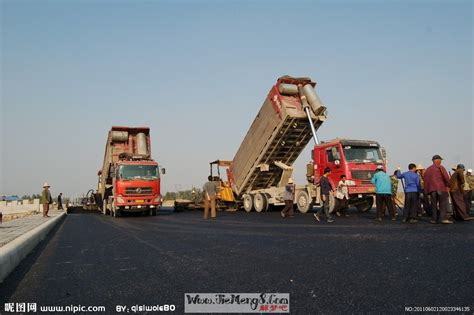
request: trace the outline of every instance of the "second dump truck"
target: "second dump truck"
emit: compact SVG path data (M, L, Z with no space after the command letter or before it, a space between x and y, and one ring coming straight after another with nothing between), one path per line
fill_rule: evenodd
M228 184L221 186L219 194L220 200L231 202L235 199L240 199L246 212L254 209L259 212L265 210L271 205L280 205L284 204L282 196L285 186L293 171L292 165L312 138L318 143L316 132L326 118L326 108L321 102L314 89L316 84L309 78L296 78L288 76L284 76L279 78L268 94L259 112L249 129L236 154L232 161L224 161L218 160L211 163L211 172L213 165L227 167Z
M372 207L374 188L369 181L378 164L385 164L378 143L370 141L339 139L321 144L316 133L327 117L327 111L315 91L316 83L309 78L296 78L283 75L272 87L232 161L217 160L210 163L212 177L214 167L219 171L218 176L213 177L219 187L218 201L221 203L242 204L244 209L248 212L254 209L258 212L264 211L273 205L284 205L283 194L285 186L294 171L292 166L308 143L313 137L315 146L312 151L311 162L307 167L307 185L296 185L295 200L299 212L307 212L320 200L318 184L324 168L329 166L334 173L330 178L336 185L341 174L346 174L350 184L350 203L363 212ZM226 168L228 181L224 182L220 180L220 167Z

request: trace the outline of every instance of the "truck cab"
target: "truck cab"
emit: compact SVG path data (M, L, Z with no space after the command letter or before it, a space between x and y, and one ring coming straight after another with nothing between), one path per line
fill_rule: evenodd
M144 208L149 207L153 209L160 206L161 202L160 189L160 172L158 164L153 161L122 161L118 163L114 178L115 184L112 186L116 188L114 194L116 197L115 206L126 211L143 211Z
M314 174L308 179L313 181L323 175L323 171L328 166L331 170L330 178L335 186L339 181L341 175L345 175L349 185L349 203L355 206L361 211L368 211L372 206L375 193L375 186L370 182L378 165L383 165L385 170L385 156L384 149L380 147L379 142L368 140L334 139L315 146L312 152Z

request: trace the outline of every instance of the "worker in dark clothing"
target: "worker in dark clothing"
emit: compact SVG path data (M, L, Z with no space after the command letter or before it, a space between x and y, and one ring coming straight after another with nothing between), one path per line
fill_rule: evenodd
M58 210L63 210L62 201L62 193L60 193L57 198L57 204Z
M471 206L473 193L474 189L474 177L472 174L472 169L468 169L465 176L464 196L464 200L466 205L466 209L468 214L470 213Z
M439 221L444 224L452 224L453 222L448 219L447 216L449 197L448 193L450 184L450 178L446 169L441 165L442 159L440 155L434 155L432 159L433 163L430 167L427 168L424 174L424 191L430 196L431 202L432 218L429 222L433 224L439 223Z
M416 164L410 163L408 167L409 168L408 172L401 173L399 166L397 172L397 179L404 179L405 183L404 187L405 197L405 201L403 213L403 218L402 222L418 223L417 214L419 198L419 194L421 193L421 187L420 180L419 176L416 171Z
M328 223L330 223L334 222L334 220L331 216L329 212L329 202L330 194L332 194L334 190L334 188L331 182L328 177L331 172L330 168L326 167L324 170L324 173L322 177L321 175L320 182L320 191L321 199L323 203L322 207L320 208L314 216L317 221L320 222L320 217L323 211L324 211Z
M460 221L466 221L474 219L474 218L469 217L469 213L467 212L466 207L464 200L464 188L463 190L465 180L464 177L464 171L465 169L463 164L458 164L455 171L451 177L450 182L450 192L453 210L454 218Z
M425 170L423 166L419 163L416 168L416 170L420 179L421 191L419 200L418 205L418 217L420 217L424 214L425 214L431 217L432 213L431 208L431 204L430 206L428 195L425 191L424 186L424 174Z

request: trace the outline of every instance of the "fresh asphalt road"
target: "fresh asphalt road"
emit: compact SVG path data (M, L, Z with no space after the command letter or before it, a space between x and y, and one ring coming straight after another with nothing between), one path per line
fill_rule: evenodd
M471 307L471 314L474 309L474 222L462 222L451 225L431 225L425 220L417 224L406 224L389 222L374 223L374 213L360 214L352 212L349 218L337 218L335 223L315 222L311 214L298 214L292 219L281 219L278 212L257 213L233 212L219 212L216 221L202 221L200 210L177 213L163 211L156 217L135 216L116 218L93 213L71 213L20 265L0 286L0 311L4 302L34 302L40 305L105 305L108 313L114 313L117 305L137 305L175 304L177 314L184 312L184 293L200 292L204 293L231 292L245 293L266 292L290 293L291 314L341 313L403 313L406 307L440 306Z

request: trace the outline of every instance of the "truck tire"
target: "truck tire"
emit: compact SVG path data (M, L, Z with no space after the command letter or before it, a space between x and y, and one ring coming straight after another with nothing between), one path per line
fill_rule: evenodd
M298 210L302 213L306 213L313 208L313 202L306 190L301 190L303 191L298 192L296 198L296 202Z
M362 201L356 204L355 205L358 211L362 212L366 212L372 208L374 201L374 200L372 196L368 197L367 197Z
M266 195L261 193L257 193L254 197L254 207L257 212L267 211L268 209L268 201Z
M249 194L245 194L243 197L243 206L245 211L250 213L253 207L253 197Z

